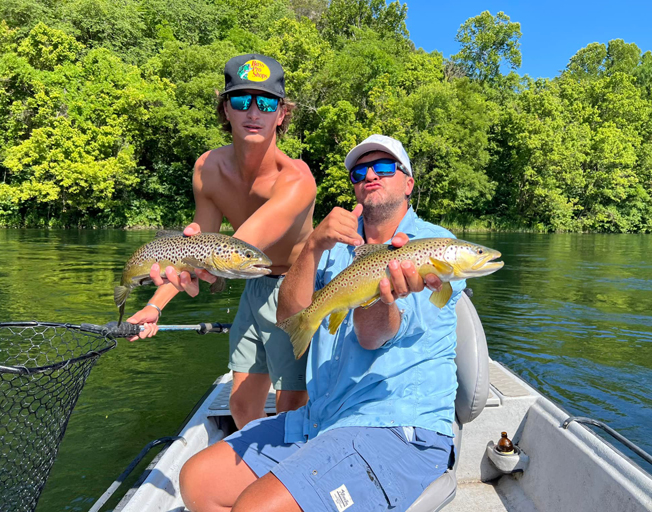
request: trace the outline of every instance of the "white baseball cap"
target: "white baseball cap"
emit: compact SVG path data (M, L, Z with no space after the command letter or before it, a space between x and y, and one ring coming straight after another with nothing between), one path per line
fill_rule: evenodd
M360 157L365 154L374 151L382 151L390 154L395 157L398 162L406 169L408 175L412 177L413 175L409 158L401 142L393 138L379 134L375 134L370 136L351 150L347 155L345 159L345 167L350 171Z

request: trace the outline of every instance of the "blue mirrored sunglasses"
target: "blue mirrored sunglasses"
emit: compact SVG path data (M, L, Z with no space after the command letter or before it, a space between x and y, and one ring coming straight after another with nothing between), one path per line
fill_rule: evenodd
M350 172L350 179L353 184L357 184L365 179L369 168L371 167L376 175L381 178L393 176L396 172L397 168L407 175L407 173L401 164L389 158L380 159L355 165Z
M264 112L274 112L277 110L279 103L279 98L260 95L243 94L241 95L230 95L229 100L232 108L241 111L247 111L250 107L254 98L259 111Z

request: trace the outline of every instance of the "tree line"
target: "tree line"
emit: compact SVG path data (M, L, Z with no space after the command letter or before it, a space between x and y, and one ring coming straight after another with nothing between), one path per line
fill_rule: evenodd
M355 201L343 161L347 152L370 133L383 133L401 139L411 158L417 182L411 202L421 217L450 227L541 231L652 232L652 54L620 39L590 44L577 52L554 79L540 79L519 75L521 26L505 14L484 12L464 22L456 35L460 51L447 59L439 52L414 48L406 26L407 4L375 0L3 0L0 11L0 226L99 227L178 226L190 221L194 209L190 180L195 159L205 151L229 143L229 135L221 130L216 113L216 94L223 86L223 66L230 57L253 51L276 58L285 68L288 95L298 106L289 132L278 145L291 156L307 161L318 183L317 220L337 205L351 208Z

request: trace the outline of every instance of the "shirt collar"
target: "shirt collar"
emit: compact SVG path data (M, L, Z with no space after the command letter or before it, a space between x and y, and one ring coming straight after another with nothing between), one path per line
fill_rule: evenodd
M416 234L417 229L416 222L417 218L416 214L410 205L406 213L399 224L398 228L394 234L401 232L405 233L409 238L413 238ZM364 233L363 216L361 215L358 220L358 233L364 240ZM391 239L385 243L389 243Z

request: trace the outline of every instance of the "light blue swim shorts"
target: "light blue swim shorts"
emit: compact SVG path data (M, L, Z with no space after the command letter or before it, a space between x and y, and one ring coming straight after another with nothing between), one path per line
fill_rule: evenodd
M229 336L230 356L229 368L234 371L245 373L269 373L274 389L302 391L306 389L305 379L307 352L299 360L295 359L289 335L276 326L276 313L278 305L278 292L283 276L264 276L256 279L247 280Z

